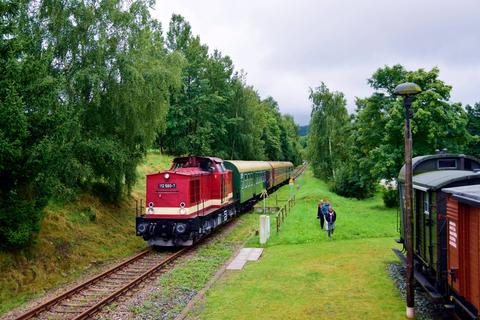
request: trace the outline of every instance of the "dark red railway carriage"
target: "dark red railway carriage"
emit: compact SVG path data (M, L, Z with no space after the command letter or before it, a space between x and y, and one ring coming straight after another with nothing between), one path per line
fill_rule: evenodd
M150 245L163 246L180 246L191 245L196 239L209 232L232 217L236 212L232 195L232 172L225 169L223 162L220 158L192 156L192 157L175 158L171 169L163 172L147 175L146 211L144 216L137 217L137 235L141 235Z
M447 238L448 242L447 249L447 259L448 281L450 285L450 299L455 301L457 305L463 306L459 311L463 318L469 318L478 319L478 310L480 310L480 185L472 185L443 189L442 191L448 194L447 209Z

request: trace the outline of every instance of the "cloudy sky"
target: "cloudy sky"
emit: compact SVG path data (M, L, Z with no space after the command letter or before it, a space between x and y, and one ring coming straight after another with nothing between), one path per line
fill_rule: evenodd
M195 34L212 49L217 49L232 58L237 70L243 69L247 74L247 83L254 86L263 98L271 96L278 101L282 112L293 115L300 125L308 124L311 107L308 98L309 88L318 86L322 80L332 90L342 91L347 98L349 112L354 111L354 98L368 96L372 91L365 81L379 67L399 63L410 69L440 67L440 78L453 87L451 100L469 104L480 101L480 0L409 0L405 1L377 0L297 0L293 1L253 0L158 0L153 15L167 28L172 13L181 14L189 21Z

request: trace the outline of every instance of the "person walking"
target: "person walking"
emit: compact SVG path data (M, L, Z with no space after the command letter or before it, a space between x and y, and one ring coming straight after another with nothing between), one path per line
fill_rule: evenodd
M321 210L324 217L326 216L330 207L330 202L327 198L327 200L325 200L322 206L322 210ZM325 229L326 231L328 230L327 226L328 228L328 223L325 223Z
M334 211L332 207L329 207L327 215L325 217L325 221L327 222L327 226L328 236L330 239L332 234L333 235L335 227L336 216L336 212Z
M317 219L321 220L320 221L320 225L322 230L324 228L324 224L325 218L324 220L323 206L324 202L321 199L318 205L317 212Z

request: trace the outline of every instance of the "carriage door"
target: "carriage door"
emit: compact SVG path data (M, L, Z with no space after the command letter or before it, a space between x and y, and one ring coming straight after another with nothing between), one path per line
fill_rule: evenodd
M425 259L425 220L423 207L424 205L424 194L426 193L420 190L415 190L414 205L414 221L415 235L414 244L415 252L423 258L421 259Z
M448 223L447 232L448 249L447 253L448 277L448 281L449 283L457 293L461 293L460 282L462 276L459 272L459 248L458 217L458 213L459 207L458 202L450 198L447 204L447 219Z

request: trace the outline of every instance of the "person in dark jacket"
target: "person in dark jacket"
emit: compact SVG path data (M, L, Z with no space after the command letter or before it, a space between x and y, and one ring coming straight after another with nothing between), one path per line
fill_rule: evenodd
M336 213L331 206L330 208L329 206L328 212L325 216L325 220L327 223L328 236L330 239L332 234L333 236L335 225L336 217Z
M321 199L318 205L317 212L317 219L321 220L320 221L321 230L322 228L323 230L324 224L325 218L324 220L323 206L324 202Z
M324 218L328 212L328 211L330 207L330 202L328 199L324 201L322 207L321 211L322 211ZM328 224L325 224L325 228L327 225ZM326 229L325 229L326 231L328 230Z

